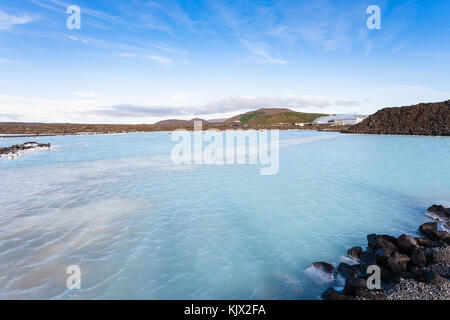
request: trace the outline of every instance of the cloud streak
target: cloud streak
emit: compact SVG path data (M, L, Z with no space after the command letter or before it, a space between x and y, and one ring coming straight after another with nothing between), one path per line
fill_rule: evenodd
M117 117L149 117L172 116L202 115L226 113L230 112L263 108L293 108L297 109L302 108L326 108L335 105L346 106L350 107L360 104L356 101L342 100L337 100L326 98L304 97L272 98L270 97L230 97L222 100L201 105L181 107L165 106L143 106L127 104L122 104L86 112L91 115Z
M141 54L126 52L118 52L117 55L124 58L143 58L149 60L150 60L164 66L170 66L174 64L174 60L168 57L160 55L150 54Z
M11 15L1 10L0 11L0 30L8 30L12 29L13 26L17 25L26 24L32 21L32 17L26 14L16 15Z

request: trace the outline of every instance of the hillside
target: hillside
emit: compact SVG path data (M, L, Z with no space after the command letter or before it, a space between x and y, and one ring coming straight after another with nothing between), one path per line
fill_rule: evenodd
M345 132L350 133L377 134L421 135L450 136L450 100L436 103L422 103L417 105L400 107L385 108L378 111L374 114L370 116L360 123L349 128Z
M292 110L285 108L280 108L264 109L265 108L252 111L246 113L235 116L225 121L225 123L233 123L237 121L244 124L275 124L284 123L288 124L299 123L308 123L313 121L317 118L322 116L326 116L326 114L296 112Z
M207 121L199 118L193 118L195 119L187 120L171 119L159 121L160 122L155 123L155 125L193 125L191 124L195 121L200 121L204 124L208 122Z

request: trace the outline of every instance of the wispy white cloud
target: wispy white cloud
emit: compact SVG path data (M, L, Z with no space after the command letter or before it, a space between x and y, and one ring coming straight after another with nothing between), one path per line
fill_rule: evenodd
M181 49L176 48L168 45L169 44L163 43L149 43L150 48L151 47L167 53L172 54L188 55L189 53L189 51Z
M1 10L0 11L0 30L9 30L15 25L20 25L30 23L33 19L30 15L26 14L19 14L17 15L9 14Z
M150 60L164 66L169 66L174 64L174 60L168 57L159 55L151 54L140 54L132 52L120 52L116 54L121 57L128 58L141 58L145 59Z
M174 62L171 58L159 55L149 54L139 54L131 52L120 52L116 55L126 58L143 58L157 63L161 65L169 66L174 64Z
M86 112L91 115L115 117L127 117L131 118L144 117L179 116L220 114L237 111L244 111L263 108L292 108L296 109L311 108L326 108L334 105L345 106L354 106L359 104L359 101L342 100L320 97L288 97L284 98L270 97L252 97L236 96L205 104L180 107L166 106L148 106L127 104L123 104L96 109Z
M241 40L244 45L248 50L252 56L252 59L256 62L262 63L277 64L287 64L288 62L287 60L275 58L270 55L269 53L269 49L268 45L264 42L254 42L246 40Z
M162 65L166 65L166 66L174 64L174 61L170 58L162 56L156 55L144 55L144 58L151 60L157 63Z
M195 26L195 21L190 18L189 14L184 11L183 9L177 2L168 0L169 1L164 1L164 4L153 1L149 1L145 3L147 5L151 7L159 10L172 20L178 26L189 30L194 32Z

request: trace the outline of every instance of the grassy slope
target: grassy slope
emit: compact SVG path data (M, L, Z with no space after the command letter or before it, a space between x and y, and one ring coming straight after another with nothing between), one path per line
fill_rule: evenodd
M259 111L254 112L242 115L240 118L241 123L256 124L268 124L287 123L312 122L317 118L322 116L326 116L326 114L305 113L297 112L282 112L277 114L269 115L263 112Z

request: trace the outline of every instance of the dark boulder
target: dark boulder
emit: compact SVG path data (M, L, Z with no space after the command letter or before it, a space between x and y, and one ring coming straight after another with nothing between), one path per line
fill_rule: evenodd
M449 280L448 280L437 273L435 272L428 272L425 276L425 282L428 283L432 284L436 286L440 287L449 282Z
M410 259L411 263L417 266L423 266L427 264L427 261L424 250L420 248L414 248L410 256Z
M396 251L397 239L393 237L386 235L381 235L371 234L367 236L368 241L368 245L371 250L375 250L375 251L380 248L384 248L389 249L392 251Z
M364 251L361 255L360 257L361 267L364 272L366 270L368 266L373 265L374 265L377 263L377 259L375 253L372 251Z
M437 223L435 222L428 222L426 223L425 223L420 226L419 227L419 231L423 234L427 236L432 240L435 240L431 238L433 237L429 237L430 233L432 236L432 233L437 231Z
M384 266L393 274L396 275L406 271L407 267L407 263L400 261L394 258L388 258Z
M325 262L313 262L312 266L326 273L332 273L334 269L333 265L330 264Z
M437 247L441 246L441 243L437 242L438 241L433 241L428 238L415 238L415 239L420 247L424 248L429 247Z
M354 298L350 296L348 296L342 293L337 292L335 289L331 288L328 289L322 293L321 297L325 300L353 300Z
M427 209L427 212L431 213L437 216L438 217L445 219L450 219L450 208L447 208L441 205L437 205L435 204L433 205Z
M398 252L400 251L395 251L392 256L395 259L401 262L408 263L410 261L410 257L408 255Z
M386 265L387 260L392 256L394 251L388 248L380 248L375 252L377 264L382 265Z
M361 247L357 246L356 246L347 250L347 255L352 258L358 260L361 255L363 251Z
M338 274L339 274L346 279L350 277L358 277L358 276L360 273L360 265L353 265L353 266L346 263L340 263L337 269Z
M405 234L402 234L401 236L397 238L397 240L398 246L401 252L406 253L410 253L412 250L413 249L418 246L418 244L416 240L409 236Z
M343 292L345 294L354 296L357 290L360 289L367 289L367 285L366 280L362 278L357 278L351 277L347 279L345 285Z
M425 251L425 255L427 259L429 262L434 264L443 262L450 263L450 247L446 246L444 247L440 247L426 248Z
M423 273L419 267L411 265L412 266L408 266L407 273L408 271L411 276L411 278L417 281L423 281Z
M381 276L381 280L386 283L387 283L391 282L394 276L394 274L386 268L382 266L380 266Z
M450 245L450 233L446 231L436 231L434 234L435 237L440 240L444 242L449 245Z

